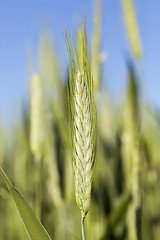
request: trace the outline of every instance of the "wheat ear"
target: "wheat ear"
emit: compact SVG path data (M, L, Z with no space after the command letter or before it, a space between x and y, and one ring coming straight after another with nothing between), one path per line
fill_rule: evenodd
M44 103L42 87L41 79L39 75L38 74L34 74L32 78L31 85L30 105L30 144L31 150L34 155L36 162L38 161L39 162L42 157L43 152L42 154L43 149L45 132L44 129Z
M44 121L45 117L45 107L44 102L42 85L40 76L38 74L34 74L32 78L31 85L30 106L30 144L31 150L34 156L35 164L35 189L36 193L35 202L35 208L36 214L39 218L40 220L41 216L41 203L42 199L41 184L41 160L43 155L45 138L45 126Z
M68 88L68 98L70 113L70 124L73 154L73 161L75 184L75 195L77 204L81 211L82 238L84 239L84 228L83 230L84 219L89 209L90 205L91 190L92 178L92 169L94 161L95 156L96 122L96 117L93 91L93 87L90 69L90 63L88 51L87 41L85 28L83 29L81 28L78 35L78 50L76 53L76 58L75 58L70 35L66 35L66 40L67 46L70 65L69 81Z
M131 47L132 50L135 57L135 58L140 59L141 59L142 55L142 47L141 42L139 29L137 20L136 13L134 5L134 1L132 0L122 0L122 3L124 12L124 16L126 28L130 43Z
M87 76L83 73L78 72L74 89L74 104L73 129L73 162L75 178L75 189L76 201L78 205L84 216L85 216L89 209L90 204L91 186L92 176L93 154L93 129L91 105L91 100L89 94L89 87L87 83Z

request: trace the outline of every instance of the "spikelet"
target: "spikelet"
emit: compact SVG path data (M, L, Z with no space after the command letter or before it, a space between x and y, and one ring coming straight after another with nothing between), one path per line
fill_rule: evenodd
M43 128L44 122L44 102L42 88L40 76L38 74L34 74L32 78L31 88L30 105L30 142L31 150L35 157L35 160L37 160L41 158L42 156L44 140L44 132Z
M66 33L66 39L70 65L70 75L69 79L68 90L70 114L70 123L71 135L73 151L73 162L75 182L75 195L77 204L81 211L83 220L89 209L90 203L91 190L92 178L92 168L94 163L95 153L95 143L96 135L95 131L96 127L96 116L95 111L93 89L88 56L86 33L85 29L80 29L78 36L78 48L77 59L75 59L71 43L69 38Z

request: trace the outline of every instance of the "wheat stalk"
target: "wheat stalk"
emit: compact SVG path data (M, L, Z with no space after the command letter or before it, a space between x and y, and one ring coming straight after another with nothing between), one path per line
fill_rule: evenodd
M81 28L78 35L78 52L76 52L76 58L75 58L70 35L66 35L66 40L67 46L70 65L70 72L68 88L68 95L70 114L70 123L71 135L73 151L73 161L75 184L75 195L77 204L81 211L82 221L81 219L82 233L82 237L84 240L84 230L83 226L85 217L89 209L90 205L90 201L92 180L92 168L94 163L95 153L95 146L96 132L95 134L96 126L96 118L94 100L92 79L90 69L90 63L88 51L86 33L85 28L83 29Z

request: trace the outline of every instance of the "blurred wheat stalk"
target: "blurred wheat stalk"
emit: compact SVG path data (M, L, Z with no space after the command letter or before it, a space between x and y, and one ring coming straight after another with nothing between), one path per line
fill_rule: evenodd
M133 51L134 56L138 59L140 59L142 56L142 47L140 38L139 29L136 16L135 9L133 2L133 0L122 0L122 3L124 12L124 16L125 20L126 28L130 43L132 51Z
M90 70L90 64L88 46L87 40L85 22L83 28L81 27L78 33L78 39L77 54L75 58L71 40L69 35L65 32L70 68L69 76L68 93L68 102L70 114L70 124L72 144L73 163L74 169L75 187L75 191L76 201L81 211L82 218L81 222L82 228L82 238L85 239L83 226L85 217L89 210L90 204L91 191L92 177L92 170L94 162L95 154L96 130L96 113L94 103L94 96L93 89L92 76Z

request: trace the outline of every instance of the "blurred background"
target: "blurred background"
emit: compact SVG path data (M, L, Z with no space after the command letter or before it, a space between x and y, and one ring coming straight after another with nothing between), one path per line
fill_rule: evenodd
M68 25L73 35L75 35L80 22L86 13L87 19L87 29L89 41L91 41L93 31L94 13L94 1L62 1L64 0L54 1L46 0L45 2L40 0L23 2L17 0L13 2L7 0L0 3L0 70L0 81L1 85L0 90L0 108L1 118L5 122L13 122L21 112L21 102L26 99L28 95L28 76L30 61L32 61L34 71L38 71L39 53L39 49L43 35L48 31L52 39L61 63L63 75L65 75L65 70L67 59L67 54L65 44L62 33L63 24ZM102 9L101 50L108 58L103 65L103 84L109 92L113 96L112 100L117 99L124 94L126 86L127 71L126 66L126 59L130 54L129 44L125 29L123 11L121 1L115 1L107 0L102 2ZM159 0L151 1L143 1L134 0L143 48L143 60L140 67L139 72L143 86L143 93L147 101L155 108L159 108L159 84L158 80L160 63L159 64L160 49L159 45L160 39L160 34L157 30L160 19L159 13L160 5Z
M89 45L91 52L91 66L94 84L95 96L97 100L97 155L94 169L91 208L86 218L85 229L87 239L126 239L130 240L149 239L159 239L160 235L160 185L160 99L159 94L160 84L159 80L160 62L160 33L158 29L160 18L160 4L158 0L153 1L123 0L65 1L46 0L22 1L18 0L12 1L0 1L0 164L17 188L22 192L53 239L80 239L80 212L75 202L74 191L74 183L71 159L71 145L68 138L69 134L66 101L66 84L68 68L68 59L64 36L64 27L69 28L74 42L77 47L77 32L86 15L86 26ZM2 180L0 178L0 240L29 239L26 233Z

